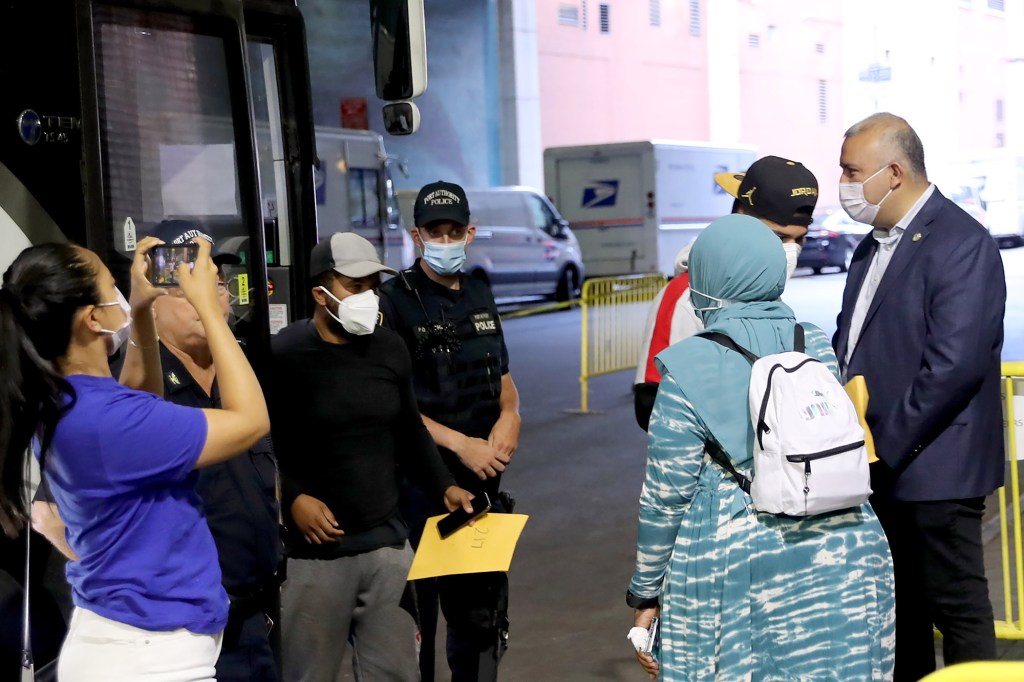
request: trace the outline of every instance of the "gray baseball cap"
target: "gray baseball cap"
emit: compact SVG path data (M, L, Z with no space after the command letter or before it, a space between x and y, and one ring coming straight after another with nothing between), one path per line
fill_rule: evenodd
M310 276L315 277L331 269L350 278L359 278L382 272L397 275L395 270L381 263L375 248L366 238L351 232L336 232L327 239L320 241L312 250L310 258Z

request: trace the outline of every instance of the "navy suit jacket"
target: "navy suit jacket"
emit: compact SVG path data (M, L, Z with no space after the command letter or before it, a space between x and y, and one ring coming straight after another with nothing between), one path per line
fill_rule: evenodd
M1006 293L1004 273L998 247L985 228L936 189L903 234L871 303L845 376L864 375L870 395L867 416L879 458L898 473L892 492L894 499L909 501L949 500L986 496L1003 484L1004 460L1000 387L1000 361ZM853 308L879 242L869 235L856 248L849 271L834 344L841 366L846 356Z

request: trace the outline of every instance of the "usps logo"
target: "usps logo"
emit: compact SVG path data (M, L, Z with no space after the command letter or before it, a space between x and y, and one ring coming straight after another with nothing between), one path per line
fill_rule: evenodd
M619 185L619 180L597 180L584 187L582 199L582 207L587 208L610 207L615 206L616 202Z

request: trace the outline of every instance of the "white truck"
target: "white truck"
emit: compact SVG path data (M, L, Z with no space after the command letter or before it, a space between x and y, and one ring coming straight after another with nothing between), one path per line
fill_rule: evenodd
M744 171L756 158L755 147L722 147L702 142L645 141L547 148L544 153L545 190L575 234L580 244L587 277L635 273L673 273L673 261L678 251L694 240L707 223L730 212L734 199L715 183L713 174L724 171Z
M935 175L929 167L929 178L935 182L941 191L960 203L971 202L978 205L984 216L983 222L1001 247L1014 247L1024 245L1024 155L1007 148L997 148L970 153L947 168L941 166ZM942 183L946 180L940 173L949 174L954 181L952 187Z
M318 238L322 239L335 232L352 231L368 239L377 249L383 263L398 270L408 267L414 260L414 246L408 231L402 228L391 170L394 164L386 152L381 135L371 131L338 128L316 127L315 131L316 149L320 164L314 175Z

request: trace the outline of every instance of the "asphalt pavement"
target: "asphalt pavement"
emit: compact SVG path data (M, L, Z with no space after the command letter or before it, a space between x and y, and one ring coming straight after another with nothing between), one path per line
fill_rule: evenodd
M580 311L574 309L508 320L504 324L513 375L521 395L523 424L519 450L506 474L503 486L518 498L517 512L530 515L510 571L510 648L502 664L501 680L532 682L552 680L585 681L645 680L625 638L633 616L624 599L634 562L639 491L644 477L645 435L634 421L631 392L631 370L590 380L590 414L579 414ZM819 325L829 333L833 332L846 274L838 273L815 276L797 271L783 298L796 310L798 319ZM1004 359L1024 360L1024 248L1003 251L1009 294ZM987 548L996 609L1002 612L998 540L991 541ZM1000 643L1002 657L1024 660L1024 652L1017 643ZM438 642L438 680L450 679L444 666L443 637Z

